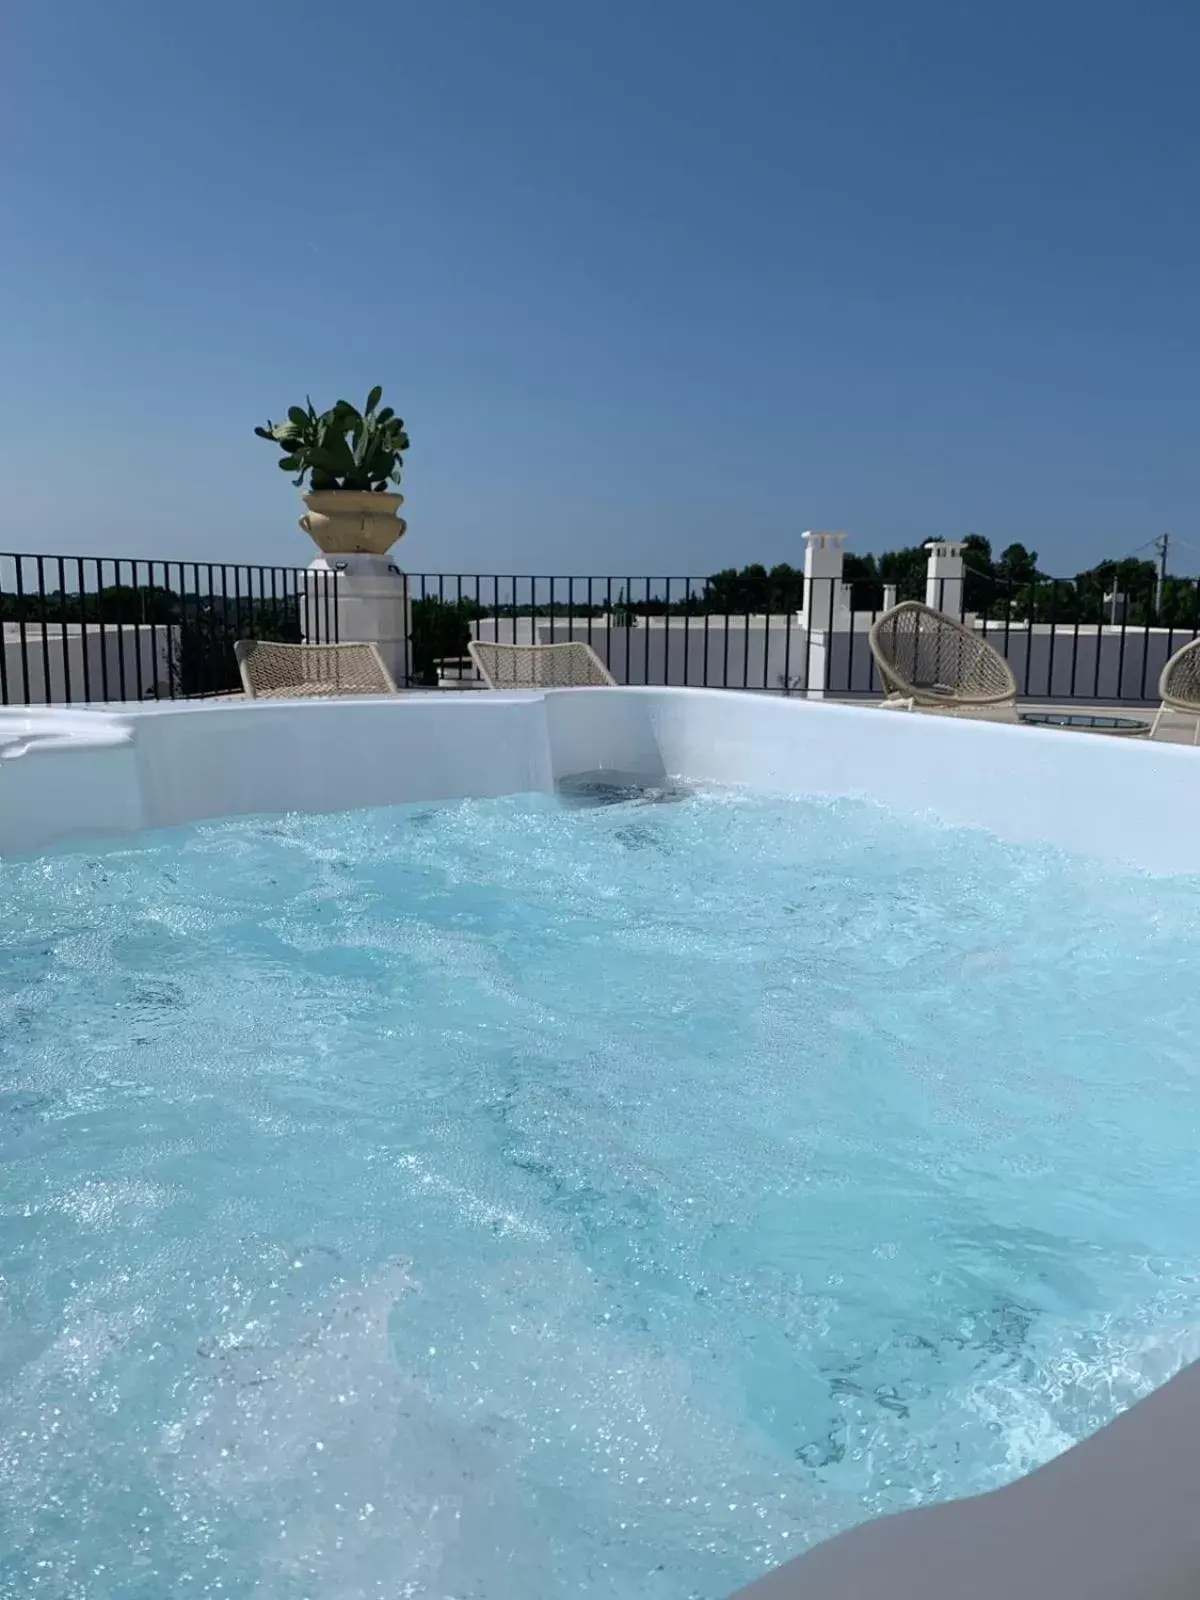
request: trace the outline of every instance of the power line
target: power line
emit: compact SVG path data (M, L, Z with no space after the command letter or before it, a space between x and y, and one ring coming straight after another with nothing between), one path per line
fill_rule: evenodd
M1127 555L1119 559L1123 561L1131 559L1142 552L1158 545L1159 538L1165 536L1156 536L1127 553Z

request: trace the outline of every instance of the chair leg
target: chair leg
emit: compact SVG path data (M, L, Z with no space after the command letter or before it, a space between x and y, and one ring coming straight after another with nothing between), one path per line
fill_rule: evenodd
M1160 703L1160 706L1150 726L1148 737L1152 741L1155 737L1166 710L1166 703Z

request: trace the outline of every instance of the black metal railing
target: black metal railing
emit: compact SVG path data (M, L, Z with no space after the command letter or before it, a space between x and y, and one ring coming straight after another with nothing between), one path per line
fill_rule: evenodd
M870 624L893 596L880 580L808 579L789 568L689 577L409 574L412 629L402 675L410 684L467 688L476 680L466 650L472 637L510 642L587 641L620 682L846 697L879 697L882 691L867 641ZM232 643L244 637L332 643L354 631L339 570L223 563L0 554L0 704L75 703L226 695L240 689ZM1016 585L971 571L933 585L937 608L966 619L1011 662L1023 697L1047 701L1152 702L1162 665L1174 650L1200 632L1200 580L1170 578L1121 595L1078 581L1040 579ZM926 583L913 575L895 597L926 598Z
M0 554L0 618L4 647L0 654L0 703L62 703L198 697L236 693L241 685L231 645L239 637L332 642L337 640L336 577L297 568L218 563Z

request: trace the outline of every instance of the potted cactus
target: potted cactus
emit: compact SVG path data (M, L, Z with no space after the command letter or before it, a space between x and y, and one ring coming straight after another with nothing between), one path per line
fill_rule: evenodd
M309 479L309 492L302 497L308 510L298 521L323 552L331 554L363 553L382 556L406 530L406 522L397 515L404 496L387 488L401 481L402 453L410 445L403 421L388 407L379 408L382 388L373 387L361 412L344 399L318 415L309 399L307 409L291 405L285 422L254 428L256 435L277 445L283 451L278 467L294 474L297 487Z

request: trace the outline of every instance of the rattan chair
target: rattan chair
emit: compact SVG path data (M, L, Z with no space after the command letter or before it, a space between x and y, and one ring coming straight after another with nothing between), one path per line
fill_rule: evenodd
M471 659L489 689L526 689L613 686L616 681L591 647L582 641L547 644L504 644L473 640L468 647Z
M979 634L945 614L916 601L905 601L881 614L870 629L868 642L887 695L883 705L889 708L1012 722L1018 721L1016 707L1017 683L1008 662Z
M1200 637L1187 643L1172 655L1165 664L1159 677L1158 692L1161 703L1150 729L1150 737L1154 738L1166 713L1173 710L1194 719L1193 744L1200 743Z
M370 643L294 644L250 639L236 641L234 650L245 695L250 698L334 697L344 695L395 695L400 693L376 646Z

